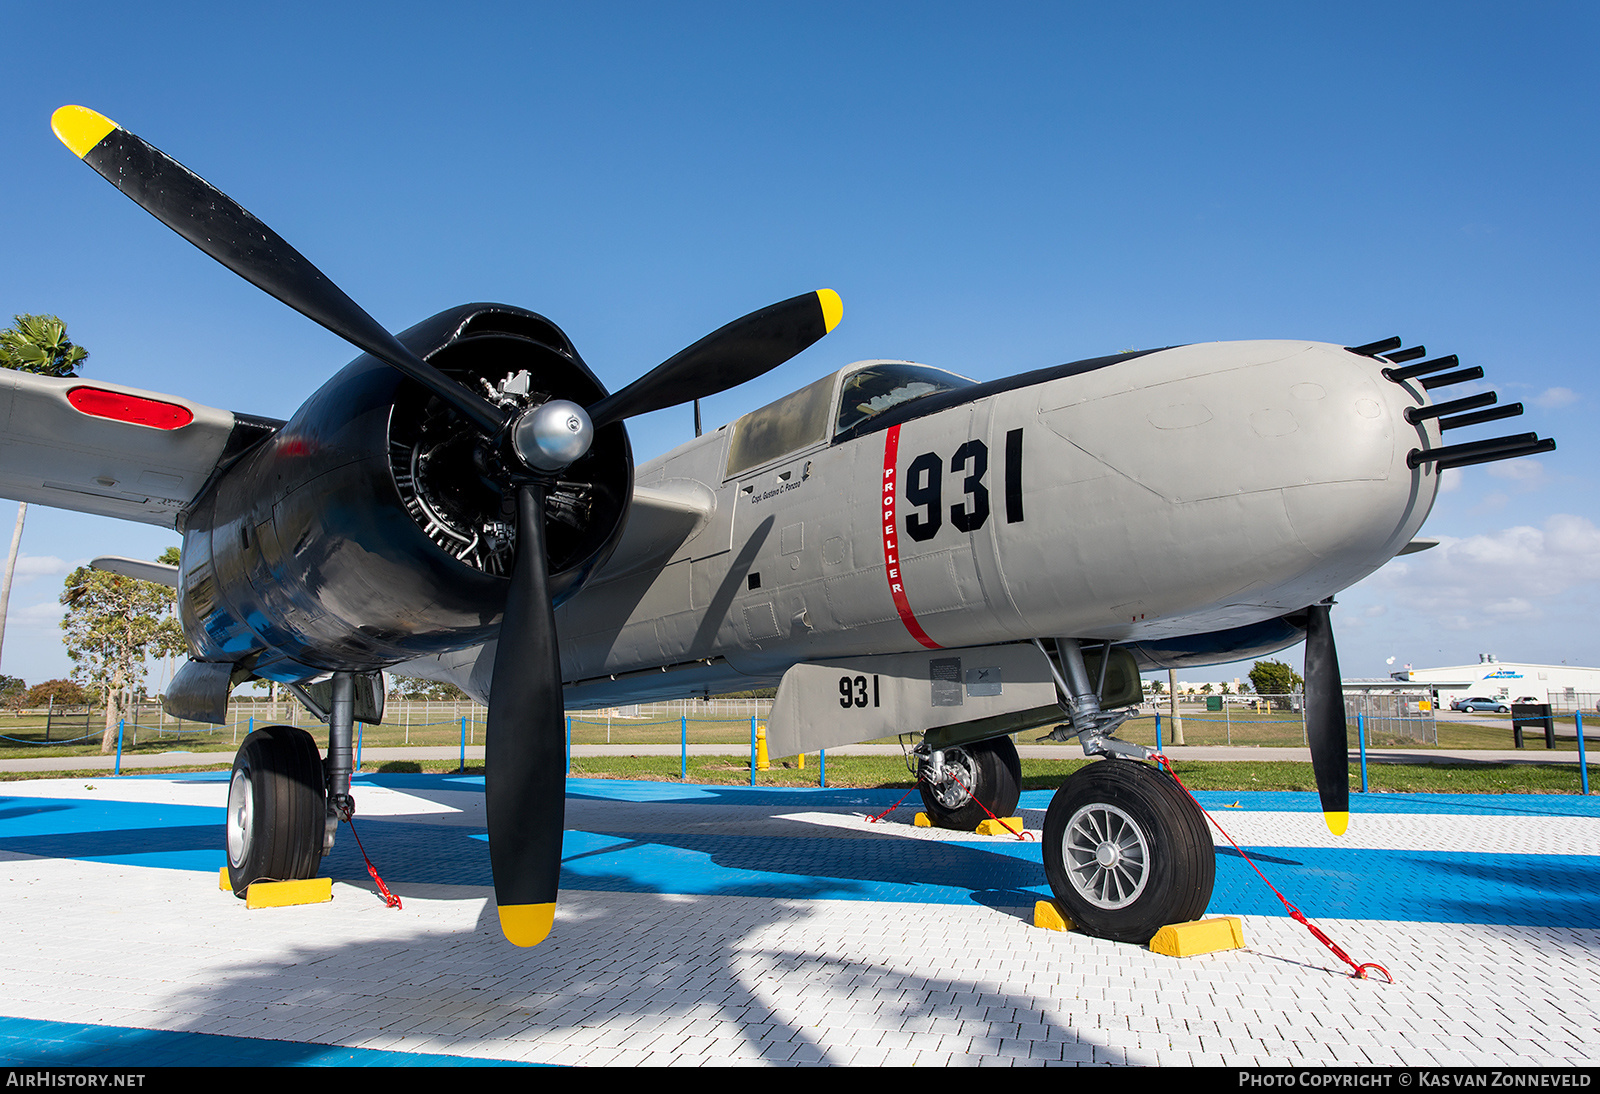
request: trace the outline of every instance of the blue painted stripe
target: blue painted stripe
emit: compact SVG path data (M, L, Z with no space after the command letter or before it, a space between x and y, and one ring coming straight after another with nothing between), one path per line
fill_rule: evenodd
M663 782L568 778L567 796L586 799L640 802L692 802L751 806L808 805L815 808L852 806L887 808L906 794L904 789L807 788L728 786ZM1351 813L1600 817L1600 796L1574 794L1423 794L1381 792L1351 795ZM1314 792L1200 791L1195 796L1205 808L1221 810L1237 802L1244 811L1321 812L1319 798ZM482 775L400 774L358 774L357 782L401 790L454 789L483 791ZM118 779L227 783L229 771L123 776ZM1047 809L1053 790L1024 791L1021 808ZM0 797L0 806L39 799ZM915 793L906 799L906 807L918 807Z
M566 834L562 887L606 891L1024 906L1047 893L1038 845L1029 841L955 842L836 835L795 837L570 831ZM1600 928L1600 856L1493 854L1264 846L1250 849L1268 877L1310 916ZM214 873L222 864L222 808L15 797L0 799L0 851ZM492 880L483 833L470 828L358 817L359 832L383 877L394 887L431 883L488 886ZM572 779L569 794L594 799L760 806L888 808L900 795L892 791L770 789ZM1551 795L1381 795L1385 813L1477 813L1530 818L1587 815L1593 799ZM1283 915L1284 908L1231 848L1220 850L1212 912ZM1237 801L1242 810L1319 811L1315 794L1200 794L1226 824L1227 807ZM366 885L366 869L353 840L341 839L323 865L324 875ZM482 789L482 777L400 775L372 780L397 789ZM1046 808L1048 792L1029 792L1023 808Z
M185 1032L84 1024L0 1016L0 1058L8 1067L112 1067L134 1069L158 1067L257 1067L276 1066L349 1067L478 1067L541 1066L520 1061L350 1048L310 1043Z
M1571 794L1503 794L1353 793L1349 796L1353 825L1361 814L1479 815L1503 816L1600 818L1600 797ZM1241 811L1282 811L1322 813L1319 796L1313 792L1267 792L1203 791L1194 795L1204 809L1217 811L1219 817L1231 811L1228 807L1238 801ZM1036 791L1029 794L1043 795L1037 808L1047 808L1050 791Z

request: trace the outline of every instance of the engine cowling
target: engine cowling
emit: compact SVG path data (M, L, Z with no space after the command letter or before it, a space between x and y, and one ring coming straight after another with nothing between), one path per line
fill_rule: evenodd
M405 660L484 642L497 634L517 535L506 469L490 439L441 399L378 360L364 354L332 378L277 432L221 471L179 523L184 535L180 606L193 657L232 662L261 677L292 681L335 670L372 672ZM446 374L503 406L528 406L558 397L588 406L606 393L559 327L532 312L501 305L475 304L446 311L400 334L400 342ZM620 422L599 429L588 453L557 476L549 489L546 532L551 591L558 604L574 593L614 548L631 494L633 467L627 433Z

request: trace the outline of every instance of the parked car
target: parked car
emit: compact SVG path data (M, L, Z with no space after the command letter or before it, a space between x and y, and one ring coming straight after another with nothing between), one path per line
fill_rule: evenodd
M1491 711L1499 713L1510 713L1510 707L1504 700L1481 697L1470 697L1451 704L1453 710L1469 712Z
M1529 695L1518 697L1512 700L1513 704L1543 704L1547 700L1538 697Z

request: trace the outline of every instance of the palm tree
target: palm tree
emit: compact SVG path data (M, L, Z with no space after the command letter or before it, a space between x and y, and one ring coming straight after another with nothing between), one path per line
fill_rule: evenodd
M13 327L0 332L0 367L58 377L74 376L76 367L88 357L87 351L67 339L65 323L54 315L15 314ZM10 592L26 514L26 503L20 503L3 579L0 583L0 650L3 650L5 624Z
M87 350L75 345L66 337L66 324L55 315L14 315L14 326L0 332L0 367L59 377L74 376L77 365L88 357Z

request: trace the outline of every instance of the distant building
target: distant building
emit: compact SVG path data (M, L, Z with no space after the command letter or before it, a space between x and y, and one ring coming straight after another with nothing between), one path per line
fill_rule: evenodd
M1458 699L1480 696L1511 701L1530 696L1537 702L1549 702L1558 709L1593 705L1600 692L1600 668L1504 662L1492 654L1481 654L1478 664L1413 670L1393 674L1395 679L1429 684L1444 705Z

